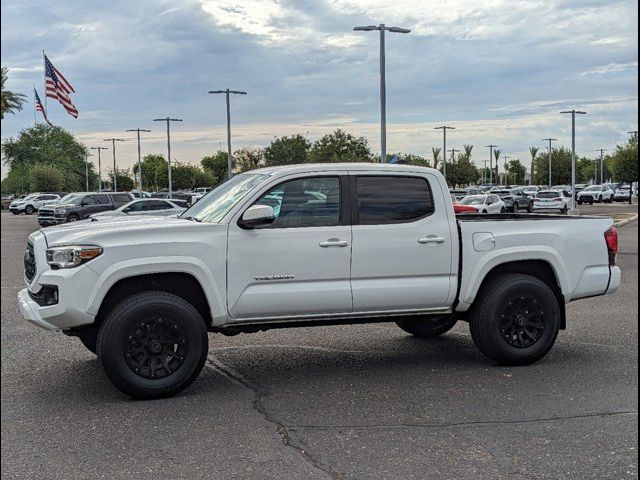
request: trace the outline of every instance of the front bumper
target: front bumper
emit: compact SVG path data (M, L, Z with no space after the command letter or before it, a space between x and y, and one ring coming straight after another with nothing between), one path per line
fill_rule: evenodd
M12 213L17 212L21 213L25 211L25 207L24 205L18 206L11 206L10 204L9 209L9 211Z
M56 225L62 223L64 223L64 219L60 219L53 216L38 216L37 220L40 225L43 226L49 226Z
M19 309L21 314L24 319L41 328L51 331L55 331L60 330L60 328L46 321L41 315L40 311L43 307L39 305L29 296L28 289L25 288L19 292L17 297Z

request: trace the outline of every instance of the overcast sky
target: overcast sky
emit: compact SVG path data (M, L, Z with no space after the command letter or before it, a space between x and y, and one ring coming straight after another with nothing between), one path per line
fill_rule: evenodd
M551 136L570 147L570 118L557 112L576 106L590 113L577 119L577 153L594 157L596 148L612 149L626 138L626 131L638 129L638 13L636 0L510 0L279 0L82 1L2 0L2 65L10 68L9 88L30 95L34 82L44 100L42 49L78 91L72 98L81 115L74 121L57 102L49 100L49 120L71 131L88 146L107 145L101 140L114 136L131 139L118 145L118 166L129 167L136 158L135 138L123 130L140 127L154 130L143 139L143 153L165 153L165 128L151 119L171 115L185 120L172 125L172 155L179 161L195 162L226 144L224 96L207 95L207 90L229 88L248 91L248 95L232 97L233 148L250 145L265 146L276 136L301 133L313 140L338 127L367 138L373 151L379 150L378 36L373 32L352 32L352 26L383 23L412 29L410 35L387 34L387 151L415 153L431 158L431 147L442 145L441 132L432 128L445 122L458 130L449 133L449 148L475 145L473 158L479 166L488 155L486 143L498 144L505 154L529 163L528 146L543 146L542 138ZM33 106L30 102L23 111L2 120L3 139L33 124Z

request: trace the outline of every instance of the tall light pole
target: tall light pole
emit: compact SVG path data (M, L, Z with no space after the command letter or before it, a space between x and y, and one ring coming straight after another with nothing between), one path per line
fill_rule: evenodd
M541 140L546 141L548 141L548 188L550 189L552 185L552 177L551 179L552 171L552 166L551 162L552 152L552 143L553 141L557 141L559 139L551 138L546 138Z
M168 173L168 198L172 198L172 181L171 158L170 135L170 122L181 122L184 120L169 117L161 118L152 120L166 122L167 132L167 151Z
M598 149L595 151L600 152L600 184L602 184L604 180L603 177L604 157L604 151L607 151L607 149ZM596 183L598 179L594 178L594 183Z
M451 154L452 164L455 160L455 153L459 153L461 151L458 149L453 148L448 151L452 153Z
M225 94L226 98L227 129L227 145L228 149L227 170L227 179L230 179L232 176L232 159L231 136L231 128L230 105L230 94L243 95L247 95L247 92L241 91L231 90L227 88L226 90L221 90L209 91L208 94Z
M486 176L487 162L485 158L484 163L484 167L482 176L482 180L483 184L484 184L486 180Z
M116 155L115 142L121 142L125 141L124 139L116 138L112 138L108 139L104 139L104 141L110 141L112 142L113 164L113 192L117 192L117 178L116 159Z
M504 185L506 186L508 182L506 181L508 180L507 175L507 160L511 158L511 157L505 155L505 156L502 157L504 161L504 173L505 171L504 177L505 175L504 181Z
M446 134L447 130L455 130L455 127L443 125L443 126L434 127L434 129L439 129L443 131L443 159L442 172L445 179L445 181L447 177L446 170L446 165L447 141Z
M490 165L489 172L489 182L490 186L492 185L493 181L493 149L498 146L497 145L491 144L490 145L486 145L485 147L490 149L490 153L489 164Z
M562 114L566 114L571 113L572 123L572 158L571 181L571 210L575 212L575 184L576 164L575 141L575 118L576 114L586 115L588 113L586 112L573 109L571 110L559 112Z
M94 156L87 151L86 150L84 154L85 160L85 173L86 189L85 191L89 192L89 179L88 172L89 174L88 163L88 156Z
M150 130L142 129L138 128L136 129L129 129L125 131L129 132L133 132L133 131L137 132L137 139L138 161L138 165L139 185L139 189L141 193L143 189L142 179L141 160L141 141L140 132L151 132Z
M638 156L638 130L633 130L635 131L630 131L626 132L633 135L635 141L637 153L637 162L640 162L640 156ZM629 200L629 204L632 204L633 191L632 184L633 184L632 180L629 181L630 195Z
M107 147L91 147L92 150L97 150L98 152L98 173L99 187L98 191L101 192L102 190L101 169L101 150L105 150L109 148Z
M392 33L401 33L406 34L411 32L412 30L398 27L388 27L383 24L376 26L357 26L352 29L355 31L373 31L378 30L380 33L380 98L381 120L381 162L386 163L386 90L385 67L385 31L388 31Z

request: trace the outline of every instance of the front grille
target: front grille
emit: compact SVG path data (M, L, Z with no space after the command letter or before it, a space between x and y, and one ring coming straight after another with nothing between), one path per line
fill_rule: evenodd
M36 264L33 246L31 243L27 243L27 248L25 252L24 257L25 277L30 281L33 279L36 273Z
M51 209L46 209L40 208L39 211L39 216L47 217L52 216L54 215L54 211Z

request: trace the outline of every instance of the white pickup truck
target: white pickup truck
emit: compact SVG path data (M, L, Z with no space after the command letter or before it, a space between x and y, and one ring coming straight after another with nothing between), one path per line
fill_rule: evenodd
M612 293L620 286L621 270L616 266L617 232L609 218L514 214L455 216L445 179L436 170L405 165L351 164L310 164L261 169L236 176L212 191L178 218L130 218L45 228L30 235L24 260L26 288L17 295L23 318L43 328L77 336L89 350L97 354L110 380L125 394L143 399L173 395L188 386L199 374L208 353L207 331L231 335L275 328L391 321L410 334L428 339L447 332L458 320L468 321L473 340L486 357L501 364L520 365L536 362L548 352L566 323L565 304L577 299Z

